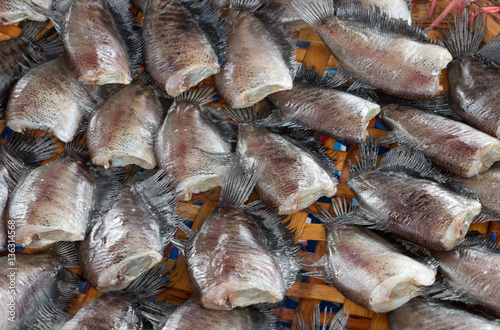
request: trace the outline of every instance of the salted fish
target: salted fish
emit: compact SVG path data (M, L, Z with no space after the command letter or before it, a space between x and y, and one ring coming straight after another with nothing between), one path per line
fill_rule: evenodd
M437 265L433 260L423 260L419 262L404 254L401 248L399 249L375 233L359 226L336 224L342 222L343 218L356 217L355 211L350 211L345 207L339 208L336 203L332 202L337 217L333 219L325 209L319 206L322 214L315 214L325 225L327 239L326 254L317 264L324 268L316 274L325 278L348 299L363 307L378 313L391 311L403 305L413 298L423 293L420 288L432 285L435 280Z
M189 277L195 293L200 297L201 304L207 309L229 310L261 303L275 303L282 300L286 291L291 285L299 268L299 259L294 257L298 251L298 246L294 243L293 235L287 227L288 223L283 223L284 218L264 208L262 203L256 203L246 206L242 205L248 198L265 167L262 163L245 173L237 158L226 175L218 205L205 221L200 230L195 233L188 230L190 238L185 247L185 253Z
M385 15L390 18L395 19L400 19L406 21L410 25L412 21L411 14L411 0L358 0L361 5L366 8L377 8L381 15ZM341 5L349 4L352 1L346 0L340 0Z
M62 242L57 244L49 250L31 254L18 254L13 258L6 256L0 258L0 296L5 302L0 309L0 329L27 329L56 328L71 316L65 312L72 300L77 298L78 277L73 273L64 269L68 267L79 267L77 251L72 243Z
M158 98L145 80L139 80L113 94L101 107L95 111L90 120L87 131L88 142L92 163L105 168L114 167L122 167L127 165L134 164L146 169L153 169L157 164L154 152L154 141L163 117L163 112Z
M237 308L228 311L214 310L204 308L197 297L193 297L177 308L171 306L172 312L158 327L158 329L165 330L200 329L222 330L231 329L253 330L270 329L275 329L276 318L272 315L270 310L253 307L243 308Z
M269 100L278 108L271 112L270 116L261 121L266 125L301 126L314 130L322 135L351 144L358 144L368 137L367 127L369 123L380 111L380 105L338 89L331 89L338 84L338 80L333 76L324 75L320 76L313 70L309 70L305 67L297 72L294 81L294 87L290 90L278 92L268 96Z
M236 152L247 168L264 160L269 163L263 174L257 182L256 190L262 200L281 215L292 214L309 206L322 196L332 197L337 189L337 179L334 171L335 161L327 155L325 150L317 138L301 141L290 138L273 132L268 128L255 126L252 121L259 118L261 111L254 107L242 109L226 109L229 114L239 125L239 131Z
M307 321L303 311L299 314L297 311L294 315L293 324L296 330L327 330L328 325L330 330L343 330L346 328L347 322L349 318L349 312L344 311L344 309L339 310L333 317L332 310L327 308L324 309L324 315L322 318L320 308L320 303L314 309L312 314L310 318L310 322Z
M438 94L443 89L439 81L439 74L452 59L451 54L443 47L432 42L420 28L408 25L407 21L391 19L381 15L378 11L371 8L365 8L355 1L337 8L332 0L291 0L292 4L305 21L312 25L318 35L339 62L341 71L346 78L354 77L359 85L370 86L392 95L410 99L427 99Z
M469 304L477 304L498 317L500 317L500 248L491 237L485 237L477 232L470 232L462 243L453 250L448 252L437 251L433 251L432 254L439 262L439 271L443 276L445 281L442 290L437 292L434 297L446 300L455 300L462 301Z
M144 52L146 68L151 74L158 87L171 96L177 96L194 86L204 79L218 73L225 56L225 36L227 28L216 9L209 1L202 1L195 5L196 1L166 0L150 0L145 15L143 32L144 38Z
M393 131L383 138L379 139L376 143L398 142L415 148L421 151L435 164L463 177L469 177L488 170L492 164L500 160L500 140L492 137L465 124L411 107L412 106L392 105L382 106L380 117Z
M411 152L402 146L388 152L384 157L379 167L376 166L378 151L378 147L369 142L360 145L360 154L358 162L350 169L348 183L349 188L353 191L361 207L358 211L363 214L364 221L357 221L353 224L364 224L390 232L401 239L411 242L421 247L437 250L450 250L463 240L472 221L481 212L481 204L471 193L433 167L420 151Z
M9 25L23 20L28 19L32 21L45 22L47 19L47 17L33 10L29 4L26 0L5 0L0 3L0 25ZM33 2L42 7L47 9L51 9L53 0L33 0Z
M388 314L388 320L389 328L395 330L431 329L436 330L447 330L451 329L458 330L469 330L473 328L484 330L496 330L500 329L500 322L488 319L484 317L470 312L465 309L461 309L449 304L435 300L422 298L415 298L403 306L393 311Z
M84 276L98 291L105 292L122 290L143 273L152 268L162 260L164 250L173 236L180 221L179 217L175 212L175 205L177 201L172 183L175 178L161 170L155 173L149 172L141 174L125 185L120 182L120 176L115 173L102 172L95 181L99 183L95 195L95 205L93 209L91 218L92 228L80 246L80 253Z
M201 106L213 99L214 91L212 86L205 85L197 89L193 89L177 97L168 112L159 131L155 146L156 154L160 168L164 168L173 173L178 181L177 189L180 200L190 200L192 194L202 192L221 185L228 168L225 164L210 156L210 154L227 154L231 152L231 139L233 134L225 118L213 118L214 111L210 111L208 107Z
M450 34L443 33L444 43L453 56L453 61L449 64L447 69L449 86L448 93L453 110L468 124L482 131L495 137L500 138L500 95L496 87L500 85L500 40L499 36L489 42L479 51L478 50L486 31L486 20L481 12L476 18L471 17L471 22L468 21L469 17L465 9L460 18L455 16L455 28L450 30Z
M289 33L278 20L279 7L266 7L263 0L232 0L230 8L226 16L231 28L227 41L227 58L221 68L220 73L216 74L214 78L217 88L228 105L233 108L241 108L248 107L262 100L268 95L279 91L292 89L293 85L294 58L295 44Z
M7 126L17 132L22 132L27 129L38 129L50 131L63 142L70 142L81 131L84 119L89 117L97 106L97 90L93 87L81 83L66 57L59 58L40 64L32 69L16 83L11 93L6 111Z
M59 329L64 330L82 329L103 330L118 330L122 329L135 330L143 329L145 325L143 319L139 303L143 299L158 294L166 289L166 279L169 273L165 273L166 263L163 263L158 266L148 271L131 283L122 291L105 293L80 309L74 316Z

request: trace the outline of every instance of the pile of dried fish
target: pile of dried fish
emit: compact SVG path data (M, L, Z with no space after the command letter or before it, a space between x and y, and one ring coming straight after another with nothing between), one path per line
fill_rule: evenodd
M276 309L299 274L326 280L348 299L374 312L389 312L389 326L394 329L451 329L472 321L482 329L500 329L500 248L491 237L468 231L472 223L500 220L500 138L499 92L494 88L500 81L500 36L480 48L487 27L482 14L472 19L465 10L455 21L454 29L442 35L445 43L430 39L424 30L413 24L408 0L228 0L132 0L144 16L143 24L137 25L128 0L1 1L0 24L20 23L21 36L0 43L0 105L8 131L0 150L0 247L3 253L0 263L0 329L276 329ZM320 75L311 67L294 63L296 44L291 26L311 25L341 65L337 73ZM287 216L305 209L325 225L326 253L318 262L307 264ZM329 154L321 142L323 136L357 147L356 161L350 168L347 184L356 198L332 200L333 215L317 199L333 197L340 188L335 156ZM169 246L181 250L194 295L185 302L151 299L175 282L163 257ZM221 186L218 204L198 230L190 228L178 205L193 202L193 196ZM345 329L349 311L339 311L334 318L328 308L322 315L318 304L310 319L297 313L293 321L296 329ZM84 281L104 294L71 315L68 311ZM368 124L378 115L393 131L375 141L369 135ZM448 66L448 96L436 98L443 88L438 75ZM399 143L378 162L382 145ZM17 255L15 247L44 250ZM218 93L228 104L213 107ZM81 268L81 276L66 268ZM54 27L45 29L47 19Z

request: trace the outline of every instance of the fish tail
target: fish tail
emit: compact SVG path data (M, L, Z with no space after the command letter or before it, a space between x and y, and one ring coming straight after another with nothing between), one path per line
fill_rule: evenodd
M318 26L335 17L335 10L336 8L333 0L290 0L291 4L304 21L313 26L313 27Z
M377 166L377 160L379 148L374 142L371 136L367 139L359 144L359 155L360 156L356 155L357 164L351 164L351 167L349 171L349 177L355 177L360 175L363 173L374 170Z
M208 84L203 84L199 87L195 87L183 93L176 97L175 96L175 101L180 102L182 101L201 105L205 104L214 100L215 92L215 86Z
M259 120L266 118L269 114L271 110L271 103L266 99L256 104L251 107L236 109L231 108L227 106L223 106L224 112L232 119L239 124L247 124Z
M79 255L77 247L75 242L71 242L61 241L52 246L50 250L51 254L56 258L63 267L68 268L79 268L81 267Z
M482 48L477 54L481 57L490 61L500 66L500 34L498 34L495 38L491 40L484 46Z
M70 142L66 143L64 150L65 155L68 156L79 158L88 159L88 158L90 154L87 145L87 141L86 134L84 133L80 133Z
M59 143L57 138L46 132L40 132L36 130L27 130L25 133L19 133L13 132L10 139L5 139L1 148L5 151L27 163L34 163L43 161L51 158L57 156L58 152L61 148L61 144Z
M168 282L167 280L173 269L166 271L167 267L167 262L163 261L155 267L151 269L144 273L132 282L124 291L124 293L137 299L141 299L153 296L162 292L168 289Z
M455 26L454 30L450 25L449 34L443 31L440 31L444 41L444 44L454 58L461 58L461 57L474 55L478 50L486 31L486 21L483 14L480 12L474 22L474 15L469 15L466 7L459 18L457 15L454 20ZM469 25L469 16L471 20Z
M349 317L349 312L344 311L344 309L339 310L334 316L332 308L325 307L323 311L323 319L321 319L321 315L320 304L317 304L310 318L310 322L307 321L307 318L303 312L297 313L294 315L293 324L297 330L316 329L321 329L321 325L330 325L329 328L331 330L344 330L347 324Z
M309 66L306 64L297 70L294 79L295 82L301 82L320 87L335 88L339 87L345 83L346 79L342 75L338 74L327 74L326 71L323 75L319 75L316 70L314 66Z
M410 100L398 99L397 103L399 104L411 106L415 107L424 111L452 119L457 121L461 121L461 119L456 113L451 106L448 93L436 96L428 100Z
M230 0L230 4L231 8L234 8L251 12L254 12L262 6L266 2L263 0Z
M34 11L45 16L52 22L54 27L58 34L58 35L62 35L64 22L64 15L60 12L42 7L31 0L27 0L29 1L26 1L27 5ZM46 25L45 21L44 23L43 22L44 26Z
M473 248L481 250L487 252L496 254L500 254L500 244L499 246L490 234L486 235L482 234L477 231L468 232L464 240L455 248Z
M278 320L278 318L272 314L277 310L273 308L277 305L273 304L264 303L249 307L250 322L251 324L250 328L255 329L272 330L276 329L276 323Z

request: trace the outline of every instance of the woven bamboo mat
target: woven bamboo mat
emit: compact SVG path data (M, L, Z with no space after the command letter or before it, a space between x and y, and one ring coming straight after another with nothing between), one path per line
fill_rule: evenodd
M300 275L286 294L286 300L280 304L275 314L283 326L293 328L291 324L294 314L301 310L308 317L317 303L338 307L342 304L350 314L348 325L349 329L387 329L386 314L377 314L367 310L349 301L333 287L321 280ZM303 246L303 255L306 260L312 262L321 258L325 252L325 231L323 226L304 211L290 215L291 227L298 233L296 238ZM300 31L296 56L297 62L313 64L320 74L327 70L335 70L338 63L311 27ZM184 258L175 247L169 245L165 252L169 266L174 268L173 275L173 287L159 295L158 299L168 298L181 304L192 295ZM347 186L347 180L349 168L349 161L354 161L357 148L331 139L324 139L324 146L339 159L335 169L340 178L337 196L355 197ZM218 188L195 196L191 202L182 204L179 210L184 211L193 230L198 230L216 205L220 191ZM427 17L431 0L415 1L412 15L417 24L426 27L441 13L451 0L439 0L432 18ZM80 296L69 312L74 313L102 294L86 283L82 283ZM500 32L500 14L488 14L487 32L484 41L488 41ZM380 121L374 120L369 124L369 132L376 138L386 135L388 131ZM486 233L494 231L500 232L500 222L471 225L471 229ZM0 26L0 41L19 35L20 29L15 26ZM481 1L475 2L474 7L500 6L500 1ZM331 207L328 199L320 199L319 203L331 211ZM430 36L437 36L436 30L429 31ZM447 84L444 74L443 82L446 92ZM440 27L447 28L447 23L443 22ZM178 238L185 238L182 233L178 233ZM74 272L81 274L81 270L75 268ZM22 252L32 252L27 249ZM450 14L449 21L453 19Z

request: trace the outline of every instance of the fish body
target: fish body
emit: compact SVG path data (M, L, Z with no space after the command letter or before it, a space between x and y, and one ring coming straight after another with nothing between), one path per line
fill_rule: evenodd
M39 167L30 172L17 186L12 195L8 210L8 220L16 222L16 245L32 248L42 247L58 241L80 241L84 239L87 228L89 212L92 206L93 190L93 179L89 170L82 160L77 160L70 157L65 158Z
M219 72L220 68L219 58L207 36L190 13L179 0L152 0L149 4L144 21L144 45L146 68L157 85L170 96L177 96L194 86L204 79ZM205 15L215 15L211 11Z
M32 21L45 22L47 19L47 17L33 10L32 9L27 1L23 0L5 0L0 3L0 25L9 25L23 20L28 19ZM53 0L34 0L33 2L42 7L48 9L52 7Z
M92 164L107 167L121 167L131 164L136 164L148 170L157 166L153 148L154 140L162 119L162 110L158 98L150 88L141 81L137 81L119 91L109 98L91 117L88 128L88 143Z
M399 19L407 21L410 25L412 21L410 8L409 1L405 0L363 0L359 3L365 8L378 8L381 14L384 14L388 17L395 19ZM340 3L342 4L349 4L348 0L341 0Z
M61 57L39 65L31 70L17 82L11 93L6 112L7 126L17 132L22 132L27 129L38 129L50 131L62 141L67 142L71 141L81 128L82 122L95 107L95 88L84 85L80 82L67 58Z
M390 329L399 330L423 329L446 330L450 329L463 330L468 330L472 327L483 330L496 330L500 329L500 323L497 321L493 321L467 311L445 303L428 299L420 298L415 298L403 306L393 311L388 314L388 323Z
M464 177L469 177L487 170L495 162L500 161L500 140L494 138L465 124L407 106L395 105L382 106L381 117L388 126L393 129L393 136L397 141L421 150L433 163Z

